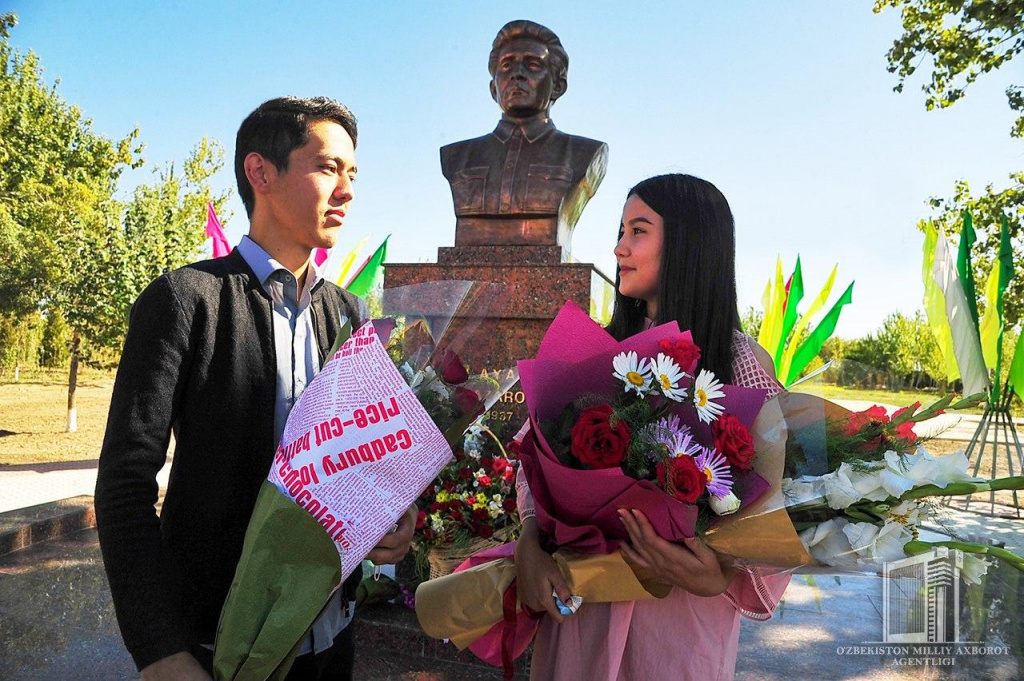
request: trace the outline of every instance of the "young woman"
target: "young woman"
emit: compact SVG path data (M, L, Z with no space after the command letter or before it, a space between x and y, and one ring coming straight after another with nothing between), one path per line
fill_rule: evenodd
M788 583L788 576L769 576L759 571L741 572L721 566L715 554L696 538L677 545L660 538L641 512L623 508L618 512L629 533L631 542L622 549L629 559L652 570L660 580L675 587L665 599L634 602L585 604L573 615L562 617L553 603L552 590L565 602L571 594L550 555L542 547L533 515L533 501L521 470L517 484L524 530L517 546L518 590L521 602L534 610L547 612L536 637L531 668L533 679L642 680L662 679L711 681L734 678L740 615L757 620L769 619ZM618 266L615 310L607 331L620 340L654 325L676 320L682 330L689 329L702 352L701 366L714 372L722 382L767 389L769 398L781 391L769 355L741 331L736 299L734 223L727 201L713 184L692 176L676 174L649 178L630 190L623 212L615 254Z

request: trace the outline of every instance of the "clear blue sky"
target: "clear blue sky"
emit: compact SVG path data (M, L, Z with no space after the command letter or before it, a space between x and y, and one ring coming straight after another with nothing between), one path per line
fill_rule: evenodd
M756 306L779 253L788 272L799 252L812 296L836 262L840 266L836 290L855 278L854 303L844 312L836 334L851 338L875 330L893 310L911 313L921 307L920 256L922 238L915 228L931 195L948 195L960 177L979 189L988 181L1005 187L1008 172L1024 167L1024 145L1008 136L1012 118L1002 93L1010 74L984 77L953 110L926 113L920 91L923 74L900 95L891 92L896 79L886 72L885 52L900 31L898 14L872 15L870 0L761 2L645 2L635 10L620 2L533 2L505 3L470 1L144 3L121 0L4 0L0 5L20 14L11 42L21 51L33 49L64 98L81 107L101 133L117 138L140 126L147 166L123 177L122 190L149 179L151 168L182 159L203 135L217 139L231 152L237 125L253 107L273 96L325 94L349 104L360 120L357 195L337 250L345 252L367 233L374 243L392 232L389 261L434 261L437 247L453 244L454 222L448 185L439 172L438 147L492 130L500 111L488 95L487 53L495 33L509 19L530 18L555 30L570 55L569 91L551 110L560 129L609 143L609 174L576 228L573 255L613 275L612 250L625 193L631 185L649 175L680 170L710 179L727 195L736 216L740 307ZM241 203L233 197L226 231L232 244L248 229ZM215 180L219 187L235 186L229 166Z

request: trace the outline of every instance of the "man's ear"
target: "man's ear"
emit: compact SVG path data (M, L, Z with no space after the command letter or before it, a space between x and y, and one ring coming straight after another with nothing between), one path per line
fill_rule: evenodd
M567 88L567 78L563 76L556 79L553 85L550 101L552 104L566 92Z
M495 102L500 104L496 87L493 77L489 84L490 93L492 98Z
M277 171L275 166L258 153L254 152L250 152L245 158L243 162L246 177L252 187L254 194L264 194L268 193L270 185L276 177Z

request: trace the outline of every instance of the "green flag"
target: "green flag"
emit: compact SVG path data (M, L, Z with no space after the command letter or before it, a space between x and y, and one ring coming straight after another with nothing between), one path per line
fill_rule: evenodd
M359 297L365 297L373 288L384 269L383 263L386 258L387 244L390 234L368 259L346 287L349 292Z
M1020 336L1017 342L1008 377L1008 383L1022 401L1024 401L1024 327L1022 327Z
M792 372L790 368L793 364L793 359L797 344L797 339L801 338L804 332L809 325L811 320L824 306L831 292L837 273L838 265L834 265L830 275L822 289L806 311L800 318L793 334L793 341L786 345L781 365L777 364L777 376L784 377L790 375L798 376L804 367L796 367Z
M851 283L840 298L796 351L787 376L782 381L785 386L797 377L796 367L804 368L819 353L824 343L834 332L842 307L852 302L852 290L855 283Z
M797 307L804 295L804 288L800 258L798 254L794 271L790 279L789 291L786 297L780 339L774 358L775 366L778 367L782 361L787 338L793 329L797 319ZM794 338L794 342L799 339Z
M965 210L963 216L963 225L958 250L956 267L967 301L969 309L976 327L979 323L979 317L977 307L977 299L971 257L971 250L976 240L976 234L973 228L971 213Z
M924 304L927 318L942 356L947 380L953 381L961 377L953 347L952 332L946 313L945 297L932 276L938 237L938 232L935 226L929 223L924 228L925 240L922 267L922 279L924 287Z

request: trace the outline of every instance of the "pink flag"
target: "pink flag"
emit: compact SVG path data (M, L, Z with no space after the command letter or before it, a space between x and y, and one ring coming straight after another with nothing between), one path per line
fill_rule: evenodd
M208 214L205 232L208 237L212 238L213 248L213 258L218 258L228 255L231 249L220 222L217 216L212 202L208 202Z
M319 267L328 259L329 255L329 250L321 248L316 248L314 254L314 261L317 267Z

